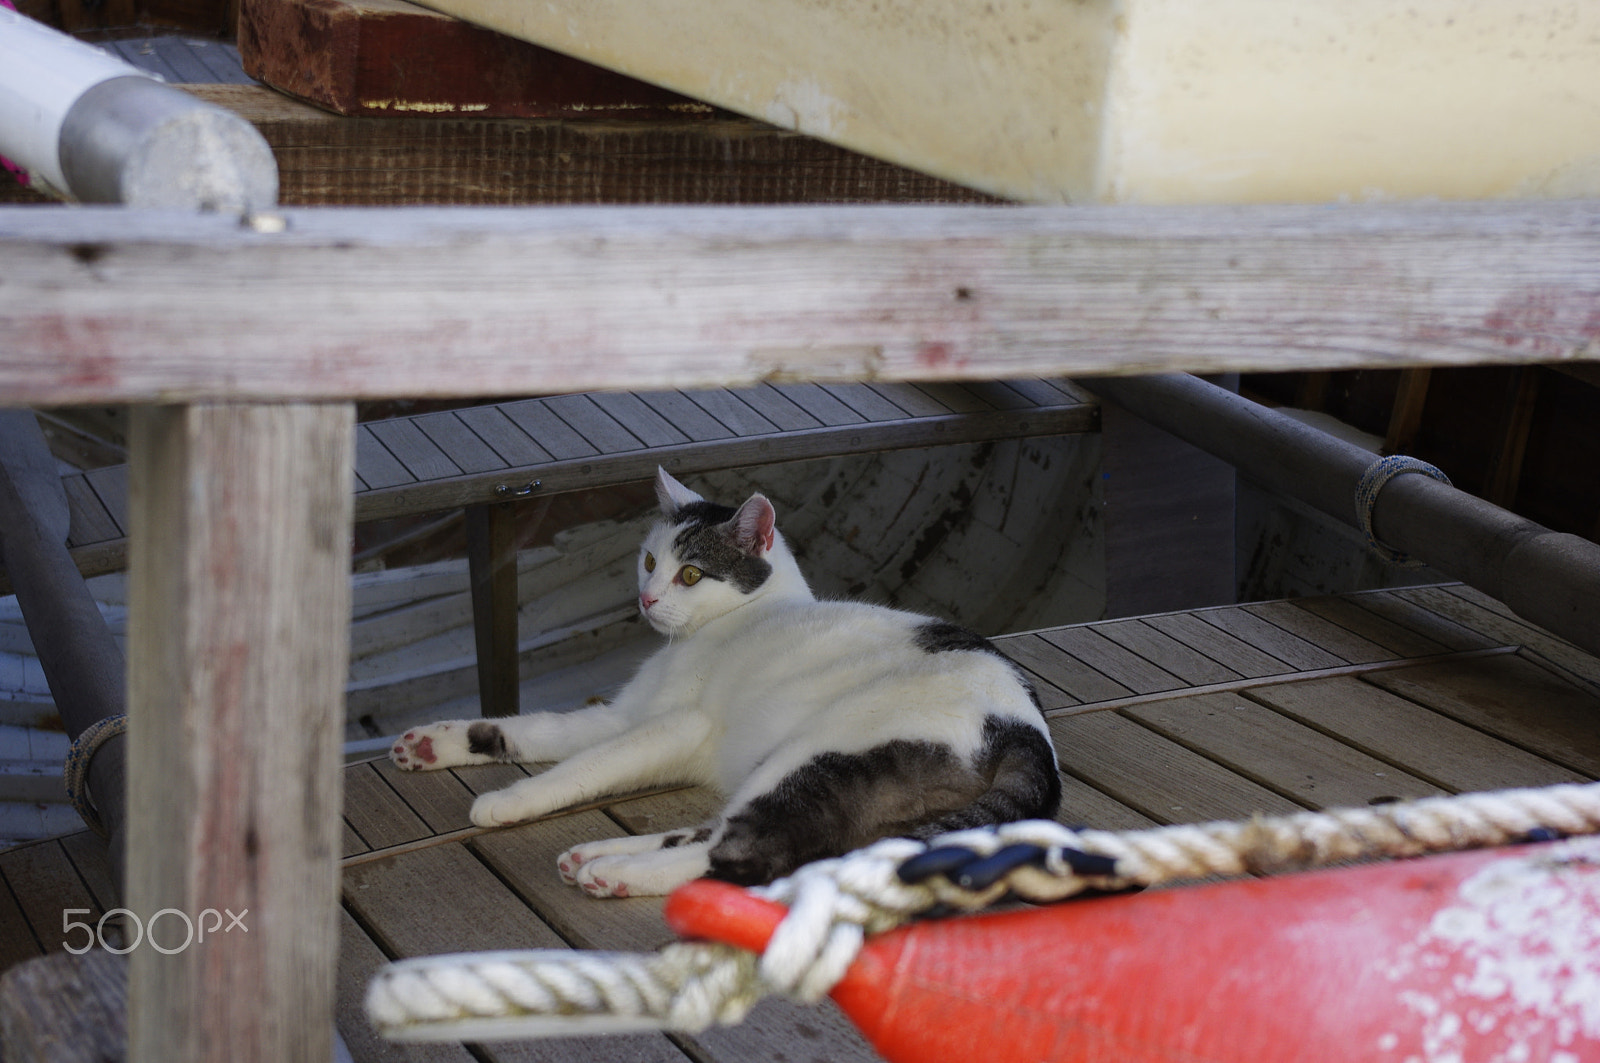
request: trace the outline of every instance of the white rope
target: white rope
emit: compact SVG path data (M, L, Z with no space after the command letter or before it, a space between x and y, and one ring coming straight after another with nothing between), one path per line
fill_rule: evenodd
M1058 900L1092 889L1116 889L1219 875L1278 872L1377 857L1401 857L1509 844L1543 831L1569 835L1600 833L1600 783L1432 798L1381 806L1122 832L1077 831L1043 820L946 834L927 843L891 838L844 857L811 864L755 893L790 907L761 957L719 944L677 943L651 954L548 950L425 957L397 962L381 970L368 988L368 1016L387 1037L411 1040L464 1040L664 1029L692 1032L741 1019L760 998L775 993L810 1002L822 999L843 976L867 938L941 905L975 911L1010 893L1039 903ZM962 861L965 870L905 882L917 862ZM990 875L984 861L1006 863L1004 874Z

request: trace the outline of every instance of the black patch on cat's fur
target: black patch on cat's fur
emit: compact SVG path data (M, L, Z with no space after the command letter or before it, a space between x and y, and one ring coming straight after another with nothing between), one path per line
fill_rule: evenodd
M917 647L927 653L953 652L957 651L984 652L995 655L1008 664L1019 682L1023 686L1035 708L1042 710L1042 705L1032 682L1019 666L1009 658L988 639L968 629L952 623L936 620L931 620L914 629L913 642Z
M750 556L728 539L721 527L734 518L736 510L706 502L697 502L679 508L680 521L687 514L691 522L679 532L674 541L674 550L682 560L699 568L705 576L733 584L741 593L748 594L760 587L772 573L772 566L766 560Z
M503 732L496 724L480 721L470 724L467 733L469 752L479 755L487 755L499 760L507 759L507 743Z
M913 636L914 645L928 654L957 651L972 651L987 652L1003 657L999 650L986 638L968 629L952 623L936 620L931 620L915 628Z
M662 848L673 848L683 844L698 844L709 840L713 833L713 827L702 827L691 833L687 832L669 834L663 839Z
M928 837L952 829L1053 815L1060 800L1060 782L1050 744L1036 729L1016 720L991 715L984 721L983 742L969 764L963 763L946 745L898 739L856 754L824 753L788 775L771 792L759 796L727 820L724 833L710 854L709 877L744 885L770 882L813 860L837 856L887 836Z

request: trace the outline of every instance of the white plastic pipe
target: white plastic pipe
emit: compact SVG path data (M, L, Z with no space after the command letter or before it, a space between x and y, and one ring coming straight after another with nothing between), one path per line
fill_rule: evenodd
M167 85L123 61L6 8L0 7L0 152L56 191L81 201L239 211L271 207L277 200L277 167L269 147L254 127L237 115Z

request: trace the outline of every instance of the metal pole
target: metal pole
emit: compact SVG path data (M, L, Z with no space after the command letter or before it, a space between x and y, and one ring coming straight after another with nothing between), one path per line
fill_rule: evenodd
M1576 535L1557 533L1425 475L1398 475L1378 493L1373 510L1373 530L1378 540L1502 601L1517 614L1570 640L1590 653L1600 655L1600 546ZM1356 525L1355 488L1376 456L1361 448L1186 374L1147 377L1107 378L1080 381L1092 391L1236 467L1242 475L1270 490L1295 497L1348 524Z
M69 736L74 739L100 719L122 713L125 707L125 661L66 546L70 512L55 461L31 410L0 410L0 550L50 690ZM103 743L88 765L89 790L107 833L116 886L122 889L125 848L126 796L126 738L119 735Z
M0 151L56 191L81 201L242 213L274 206L277 198L278 177L275 159L261 134L240 116L166 85L129 64L8 9L0 8Z

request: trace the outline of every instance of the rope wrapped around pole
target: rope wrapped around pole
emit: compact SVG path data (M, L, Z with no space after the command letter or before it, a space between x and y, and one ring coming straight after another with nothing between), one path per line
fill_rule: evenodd
M1418 856L1600 832L1600 784L1577 784L1430 798L1381 806L1119 832L1073 830L1051 821L1028 821L943 835L928 843L891 838L843 857L814 863L754 893L790 908L760 956L724 944L675 943L652 955L553 950L420 957L391 964L375 975L366 998L369 1018L386 1037L402 1040L466 1040L666 1029L694 1033L715 1023L736 1022L762 997L777 993L805 1002L818 1002L844 975L867 938L941 906L974 912L1010 895L1035 902L1055 902L1088 891L1144 887L1190 879L1307 869L1352 860Z

